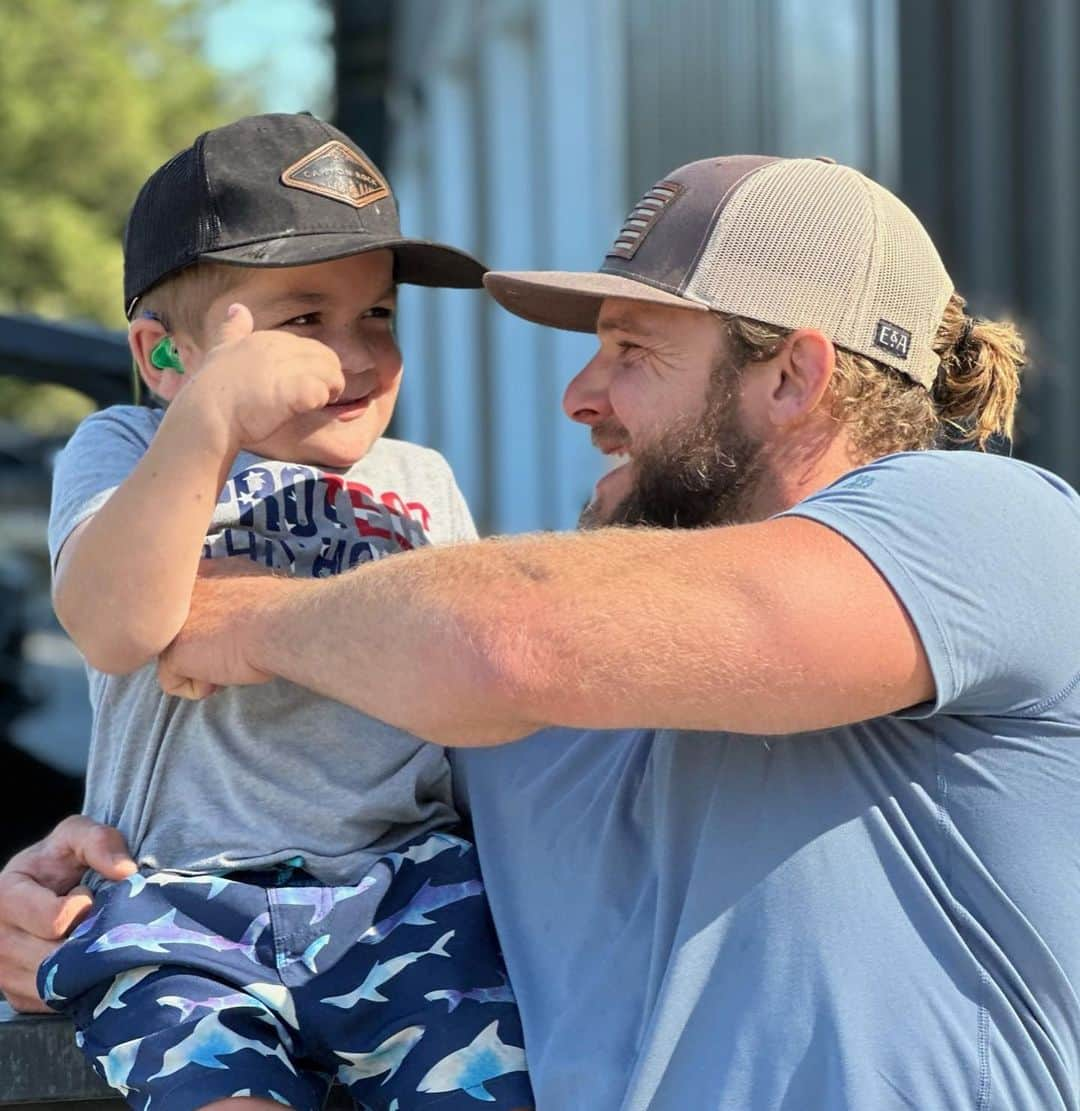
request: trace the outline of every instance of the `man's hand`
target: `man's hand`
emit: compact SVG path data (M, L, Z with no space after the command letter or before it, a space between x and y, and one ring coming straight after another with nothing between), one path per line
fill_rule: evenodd
M254 667L249 661L249 651L255 632L252 626L259 614L286 591L298 587L295 580L271 573L243 557L202 561L193 591L187 620L181 631L158 660L159 686L167 694L190 699L204 698L220 686L261 684L270 680L271 675Z
M233 304L215 334L205 360L188 387L179 394L173 405L185 408L197 406L208 420L224 422L228 445L234 455L237 450L254 450L292 417L322 409L343 394L346 384L338 356L323 343L282 331L255 331L251 311L243 304Z
M0 989L14 1008L24 1011L47 1011L36 990L37 968L68 932L87 915L93 902L89 890L77 885L86 869L118 882L137 870L118 831L81 816L66 818L42 841L18 853L0 873Z

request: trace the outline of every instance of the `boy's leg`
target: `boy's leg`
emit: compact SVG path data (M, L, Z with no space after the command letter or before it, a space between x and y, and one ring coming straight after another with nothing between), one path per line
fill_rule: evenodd
M390 872L390 880L370 925L348 922L354 903L345 899L322 927L357 940L342 956L295 990L311 1052L327 1072L334 1071L360 1105L375 1111L474 1110L484 1103L504 1111L532 1109L520 1019L498 947L473 846L460 838L437 832L381 859L369 875Z
M200 1111L280 1111L283 1105L273 1100L251 1097L232 1097L213 1102L204 1106Z
M213 1102L240 1096L258 1097L305 1111L319 1111L329 1078L297 1070L292 1058L296 1033L286 1020L292 1004L275 974L265 892L245 884L204 885L160 874L110 888L98 898L94 914L43 966L38 980L48 1002L74 1019L78 1044L96 1071L136 1109L151 1107L156 1111L193 1111Z

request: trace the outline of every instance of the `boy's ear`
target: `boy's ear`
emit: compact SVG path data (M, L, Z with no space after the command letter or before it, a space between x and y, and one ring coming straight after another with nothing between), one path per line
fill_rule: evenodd
M150 392L165 400L171 400L182 383L182 377L173 370L158 368L151 363L151 353L156 345L169 334L167 330L161 322L150 317L139 317L130 323L128 334L129 346L141 380Z

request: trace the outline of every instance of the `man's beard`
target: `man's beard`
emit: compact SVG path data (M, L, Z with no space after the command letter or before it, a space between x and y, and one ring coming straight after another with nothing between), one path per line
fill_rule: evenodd
M578 525L583 529L610 526L649 526L667 528L694 528L741 523L753 518L752 504L769 474L761 441L744 430L738 409L737 373L726 367L715 371L703 415L681 421L634 454L634 486L630 493L607 514L592 503L584 509Z

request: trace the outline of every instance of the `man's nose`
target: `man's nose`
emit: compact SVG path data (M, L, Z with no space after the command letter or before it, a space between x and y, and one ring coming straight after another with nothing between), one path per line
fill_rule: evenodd
M563 410L569 418L592 427L612 414L609 391L610 381L609 359L599 352L568 384L563 397Z

